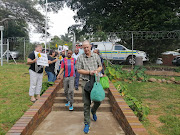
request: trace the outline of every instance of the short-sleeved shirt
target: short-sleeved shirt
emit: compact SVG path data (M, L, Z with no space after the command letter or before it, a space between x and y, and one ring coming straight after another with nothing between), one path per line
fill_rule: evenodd
M55 68L55 63L51 63L53 64L49 64L49 67L47 67L46 66L45 71L49 72L53 72L51 73L55 74L54 70ZM48 60L52 61L56 59L57 58L54 58L48 55Z
M33 72L42 73L43 71L43 66L37 65L37 63L32 63L31 65L30 63L30 68L28 69L35 71ZM35 54L34 51L30 53L28 57L29 58L32 60L36 59L35 58Z
M62 68L64 68L64 77L75 77L75 69L76 59L72 58L68 58L66 57L62 60L61 67Z
M76 61L79 56L79 52L77 55L74 53L73 52L72 56L74 59L75 57Z
M99 55L98 55L95 53L91 53L91 55L89 58L84 52L83 54L79 56L77 61L76 66L77 70L80 70L81 69L89 71L95 70L99 69L97 68L102 66L101 61ZM82 78L86 80L89 80L89 75L86 75L82 74Z

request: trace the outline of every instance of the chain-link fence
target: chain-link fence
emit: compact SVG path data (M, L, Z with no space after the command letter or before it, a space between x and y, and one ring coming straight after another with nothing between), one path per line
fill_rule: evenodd
M3 61L8 61L7 58L9 58L9 60L13 59L17 61L26 61L27 57L28 57L29 53L33 51L35 47L35 44L29 43L31 42L23 37L11 37L7 39L3 39Z

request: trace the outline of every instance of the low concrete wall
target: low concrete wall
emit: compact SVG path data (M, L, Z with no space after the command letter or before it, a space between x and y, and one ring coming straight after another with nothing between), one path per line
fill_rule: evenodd
M131 109L124 100L122 96L120 94L115 87L112 82L109 82L110 84L108 96L110 100L110 102L112 106L112 112L114 116L117 120L124 131L126 135L148 135L148 133L141 123L135 115Z
M41 122L45 119L47 115L51 112L54 99L58 90L63 87L62 82L64 80L56 80L54 85L48 88L43 94L38 101L35 102L24 114L13 126L8 132L6 135L31 135Z

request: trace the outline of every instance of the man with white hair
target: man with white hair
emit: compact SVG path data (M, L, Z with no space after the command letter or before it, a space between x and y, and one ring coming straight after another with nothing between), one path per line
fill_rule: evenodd
M31 102L35 102L36 100L40 98L40 92L42 87L43 71L43 66L37 65L37 57L39 57L34 54L37 52L41 53L42 51L42 46L40 45L36 45L35 50L36 51L31 52L28 57L27 62L28 65L30 65L29 69L30 79L30 83L29 94L31 97ZM35 97L36 94L36 99Z
M95 78L94 74L98 75L98 73L102 70L102 66L100 58L96 53L91 52L91 46L89 42L90 41L84 41L83 44L84 53L78 57L77 64L76 62L76 67L79 73L82 74L82 90L83 94L84 110L84 122L85 126L84 129L84 133L89 133L90 125L90 108L91 102L90 95L92 88L90 87L86 87L87 82L92 84L92 87L95 80ZM96 121L97 119L96 112L101 103L102 102L94 102L94 104L91 110L91 112L93 116L93 120Z

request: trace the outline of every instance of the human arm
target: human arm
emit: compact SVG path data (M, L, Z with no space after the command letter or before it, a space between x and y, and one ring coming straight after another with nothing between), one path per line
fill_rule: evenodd
M57 59L52 60L54 61L48 60L48 64L52 64L58 61L57 60Z
M60 77L64 70L64 68L61 68L61 69L57 77L57 79L62 79Z
M37 62L37 58L36 58L33 60L29 58L27 60L27 64L29 65Z

